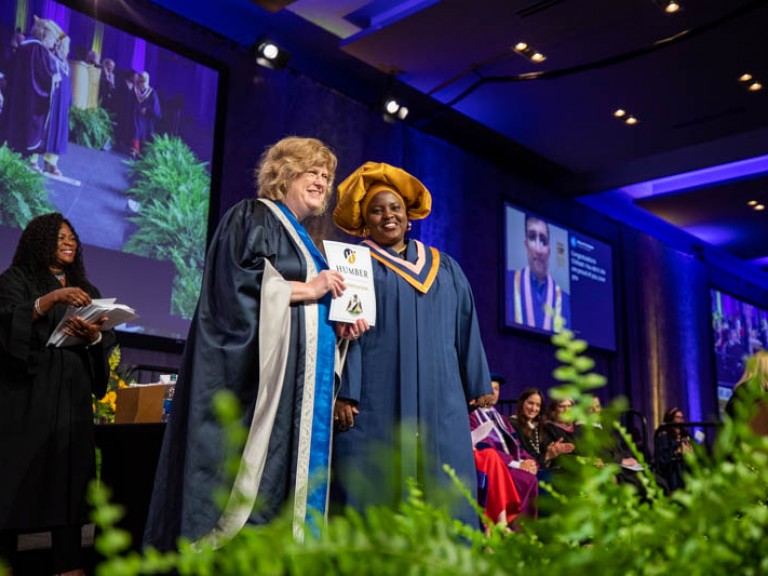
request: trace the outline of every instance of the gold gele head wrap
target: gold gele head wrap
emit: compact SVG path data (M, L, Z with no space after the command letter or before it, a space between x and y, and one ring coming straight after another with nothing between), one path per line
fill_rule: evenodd
M427 217L431 210L431 194L420 180L403 170L385 163L373 162L366 162L339 184L337 205L333 213L333 219L337 226L352 235L363 236L365 225L364 215L368 204L377 193L384 190L392 191L402 199L409 220L419 220Z

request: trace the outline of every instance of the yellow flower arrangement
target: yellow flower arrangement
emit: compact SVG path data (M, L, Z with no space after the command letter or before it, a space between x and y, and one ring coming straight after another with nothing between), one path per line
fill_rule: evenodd
M124 370L120 368L121 358L121 351L118 344L111 351L108 361L110 374L106 393L103 398L99 399L94 396L92 399L93 403L94 421L100 423L110 423L114 421L117 405L117 389L129 387L123 376Z

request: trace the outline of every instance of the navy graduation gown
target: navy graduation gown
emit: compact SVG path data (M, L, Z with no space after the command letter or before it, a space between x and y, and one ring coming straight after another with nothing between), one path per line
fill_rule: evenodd
M455 517L473 526L479 525L474 511L454 489L451 481L442 468L443 464L451 466L471 493L476 494L476 475L468 417L468 400L491 392L490 378L470 286L458 264L450 257L415 241L409 241L405 261L391 250L378 249L371 241L377 310L377 324L349 347L338 397L355 401L360 412L350 430L336 433L334 440L334 499L361 510L370 505L396 505L407 492L406 479L410 477L419 481L427 500L438 505L447 504ZM402 275L383 263L386 253L394 265L399 260L409 273Z

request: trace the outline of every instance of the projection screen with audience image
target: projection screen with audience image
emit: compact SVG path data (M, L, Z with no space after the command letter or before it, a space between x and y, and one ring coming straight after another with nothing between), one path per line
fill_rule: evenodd
M183 50L164 48L147 40L144 31L127 23L105 22L50 0L20 0L1 3L0 18L2 33L0 141L0 270L9 266L22 229L36 215L57 211L70 220L79 234L89 277L105 297L113 297L137 310L141 319L121 327L122 331L177 340L185 339L199 292L209 220L215 152L220 66Z

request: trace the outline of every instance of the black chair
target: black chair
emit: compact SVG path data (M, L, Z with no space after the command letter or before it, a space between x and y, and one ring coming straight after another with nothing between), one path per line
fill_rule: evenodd
M640 411L633 409L628 409L619 414L619 422L628 432L633 442L648 464L651 465L653 461L653 455L648 442L648 436L647 419Z
M495 406L497 410L503 415L507 417L510 417L515 414L516 410L516 406L517 400L513 399L500 399Z

